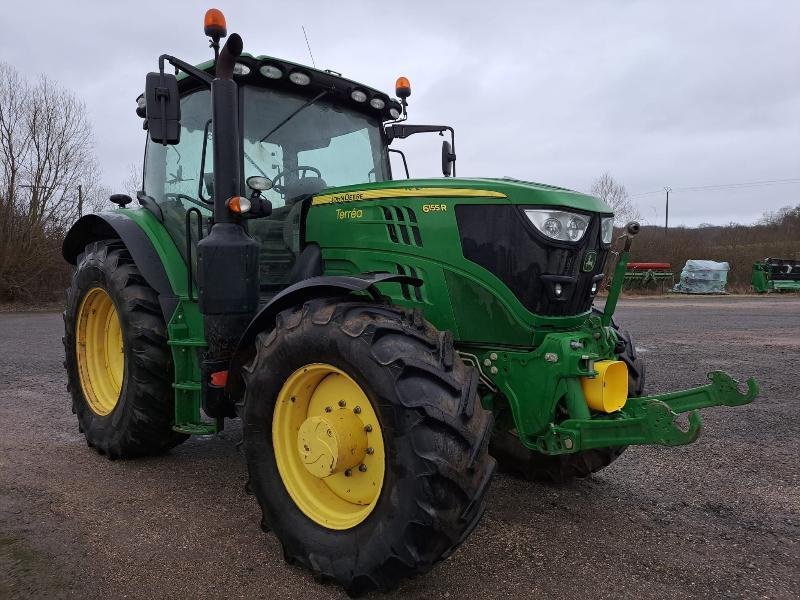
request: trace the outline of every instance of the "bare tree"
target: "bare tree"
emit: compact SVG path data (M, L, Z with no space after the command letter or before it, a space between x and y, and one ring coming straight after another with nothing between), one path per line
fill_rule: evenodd
M138 165L134 163L128 163L128 173L121 185L125 193L135 199L138 191L142 190L142 183L143 173L141 165Z
M53 273L62 269L57 250L66 228L82 213L94 209L100 200L101 191L91 129L84 104L72 93L44 77L30 84L9 64L0 63L0 297L11 299L32 295L37 286L52 284Z
M616 182L609 173L605 173L594 182L590 190L591 194L599 198L605 202L614 210L615 222L615 226L622 226L628 222L642 219L638 209L631 200L627 191L624 186Z

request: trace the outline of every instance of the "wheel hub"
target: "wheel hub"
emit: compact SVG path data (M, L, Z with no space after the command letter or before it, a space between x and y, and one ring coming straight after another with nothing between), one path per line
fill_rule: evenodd
M311 363L298 369L287 378L277 397L272 419L272 442L279 474L288 494L303 513L318 524L330 529L346 530L354 527L367 518L379 501L386 469L383 436L375 407L359 384L343 371L327 363Z
M323 478L336 473L342 473L360 465L366 455L368 444L364 423L355 413L343 407L323 416L313 416L305 420L300 427L297 440L299 452L305 467L314 477Z
M80 305L76 321L76 355L78 370L82 391L91 410L100 417L110 414L117 405L124 378L124 358L125 352L121 324L114 303L106 290L100 287L94 287L87 292Z

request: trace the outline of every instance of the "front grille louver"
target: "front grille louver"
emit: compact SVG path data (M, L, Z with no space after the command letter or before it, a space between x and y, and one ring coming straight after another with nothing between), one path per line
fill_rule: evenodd
M394 243L422 247L423 243L416 215L411 207L387 206L381 206L386 223L387 231L390 240Z

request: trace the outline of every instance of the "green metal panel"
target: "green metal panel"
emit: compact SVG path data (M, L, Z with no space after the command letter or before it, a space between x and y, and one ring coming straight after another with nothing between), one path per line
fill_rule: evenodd
M372 271L402 273L421 278L425 282L419 290L395 283L383 285L382 292L398 305L420 308L438 329L452 330L460 356L480 370L482 380L492 392L483 395L483 406L495 412L501 427L515 427L523 445L551 455L602 446L651 443L667 444L690 443L699 431L699 415L691 414L692 431L683 432L673 424L677 413L688 409L684 400L702 398L704 406L746 403L756 396L755 387L744 397L727 388L727 383L715 378L710 386L674 393L669 397L632 398L624 409L611 414L590 413L579 378L596 376L594 361L613 359L617 336L610 322L623 282L629 252L622 251L602 319L589 313L568 317L547 317L530 313L503 282L478 264L464 258L454 207L464 204L512 204L554 206L609 215L611 209L596 198L562 189L516 181L484 179L445 179L384 182L330 189L315 198L308 215L306 239L321 246L326 274L355 274ZM570 418L556 427L554 423L558 404L562 403ZM504 406L512 416L508 420Z
M114 210L112 211L133 220L147 235L162 262L173 292L179 299L178 305L167 326L170 347L174 365L175 415L174 429L182 433L201 434L211 434L217 431L216 423L203 421L200 410L202 405L200 366L199 354L206 346L204 335L203 320L196 301L189 299L187 268L182 256L169 234L160 221L148 210L141 208ZM196 289L192 295L196 299Z
M764 264L760 262L753 263L753 267L751 281L753 287L757 293L765 293L769 291L769 279L768 274L765 270Z
M542 327L569 329L580 325L586 316L550 317L536 315L527 310L502 281L481 266L464 258L455 213L457 204L513 204L566 206L587 211L611 212L608 206L596 198L558 188L502 180L480 179L434 179L394 181L326 189L323 196L316 197L308 215L306 241L316 242L322 249L326 275L339 275L376 271L415 274L424 280L420 300L409 290L405 295L399 284L386 284L382 291L397 304L422 308L430 321L439 328L453 331L456 340L464 342L492 342L510 346L529 346L537 342L537 331ZM448 195L454 193L461 194L465 190L472 196Z

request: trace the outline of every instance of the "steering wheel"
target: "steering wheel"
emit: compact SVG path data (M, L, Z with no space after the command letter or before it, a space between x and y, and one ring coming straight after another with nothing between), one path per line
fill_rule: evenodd
M306 177L306 173L311 172L315 173L317 177L321 178L321 172L317 168L310 166L297 166L297 167L284 170L279 172L272 180L273 184L272 189L281 194L285 194L286 184L278 184L278 180L285 179L285 174L295 172L299 174L299 179L302 179Z

